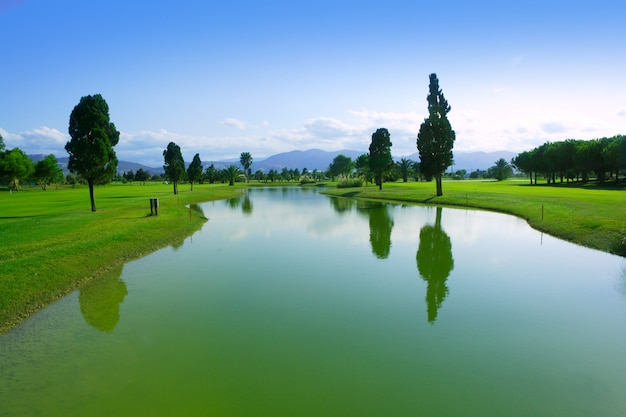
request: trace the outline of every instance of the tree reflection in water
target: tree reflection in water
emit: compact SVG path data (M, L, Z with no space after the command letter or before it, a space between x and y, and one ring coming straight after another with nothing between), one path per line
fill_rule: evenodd
M351 198L339 197L333 197L329 199L331 205L335 211L337 213L341 215L351 212L357 201Z
M442 207L436 207L436 220L435 225L427 225L423 227L420 232L420 238L418 250L416 255L417 267L421 276L427 283L426 301L427 305L428 319L429 323L434 323L437 317L438 311L449 291L446 282L448 277L454 266L450 238L441 227L441 219Z
M389 214L387 205L382 203L378 203L374 205L371 205L367 211L369 215L370 241L373 254L379 259L387 259L389 255L391 246L391 235L394 224L393 220Z
M241 205L242 213L245 215L252 215L253 211L253 206L250 198L248 192L246 192L243 197L243 200Z
M126 285L120 278L123 269L123 265L121 265L101 276L93 279L80 288L80 293L78 299L82 315L87 323L97 329L103 332L109 332L113 331L119 321L120 316L119 311L120 306L128 292Z

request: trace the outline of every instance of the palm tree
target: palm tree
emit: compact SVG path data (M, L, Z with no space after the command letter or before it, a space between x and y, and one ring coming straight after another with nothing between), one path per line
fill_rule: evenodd
M508 178L512 175L512 169L508 162L505 159L501 158L495 162L495 165L488 170L489 174L495 178L499 181L504 180Z
M233 186L238 176L242 173L240 169L234 165L230 164L225 170L225 173L226 177L229 181L229 186Z
M252 161L253 159L250 153L248 152L242 152L240 155L240 163L244 169L244 174L249 176L250 174L251 176L251 171L250 166L252 165Z
M403 179L403 182L408 182L408 176L410 172L413 168L413 161L410 160L406 158L401 158L400 161L396 162L396 165Z

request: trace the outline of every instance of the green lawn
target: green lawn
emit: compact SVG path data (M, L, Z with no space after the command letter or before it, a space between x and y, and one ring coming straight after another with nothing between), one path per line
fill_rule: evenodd
M347 189L329 189L328 194L362 198L453 206L467 206L513 214L527 220L532 227L563 239L592 248L620 255L626 257L626 187L609 184L601 187L592 182L586 186L562 184L552 186L544 185L530 185L528 181L510 180L501 182L489 181L444 181L442 197L435 197L435 184L422 182L396 183L384 183L381 192L375 186Z
M180 194L174 197L171 185L153 184L141 185L135 183L122 185L114 184L95 188L97 212L90 212L89 192L86 187L56 189L52 187L45 192L35 188L17 192L0 191L0 232L2 247L0 262L0 332L5 331L39 308L68 293L82 282L123 263L167 245L179 242L201 227L208 216L195 207L190 216L189 204L228 197L240 191L240 187L229 187L225 185L196 185L191 192L187 184L179 186ZM149 200L152 196L160 200L159 216L151 216Z

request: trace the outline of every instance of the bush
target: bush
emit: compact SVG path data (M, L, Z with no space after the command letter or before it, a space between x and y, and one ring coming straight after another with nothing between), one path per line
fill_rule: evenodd
M301 178L300 183L301 185L312 184L316 183L316 181L314 179L306 177L302 177L302 180Z
M340 182L337 186L339 188L345 188L362 187L364 184L362 179L357 178L355 179L347 179Z

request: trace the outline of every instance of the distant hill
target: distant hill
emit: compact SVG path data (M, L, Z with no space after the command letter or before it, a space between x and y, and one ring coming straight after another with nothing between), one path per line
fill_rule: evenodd
M343 150L329 152L317 149L302 151L298 150L276 154L264 159L254 159L251 168L253 172L260 170L266 172L272 169L279 171L284 168L301 170L306 167L310 172L316 169L322 171L326 170L336 156L342 154L355 160L360 155L368 151ZM453 152L454 158L454 171L464 169L469 173L476 170L486 170L494 165L497 160L503 158L508 162L518 154L507 151L485 152ZM137 163L125 161L118 161L118 172L123 173L131 170L135 172L141 168L152 175L163 173L163 167L150 167ZM238 160L229 159L218 161L202 161L205 169L212 164L218 169L223 169L233 164L239 167ZM57 158L60 166L67 174L68 157ZM28 155L35 162L43 159L46 155ZM414 161L419 161L419 156L417 152L405 157ZM394 160L399 160L399 157L394 157Z
M117 169L118 173L122 174L131 170L137 172L141 168L145 171L152 175L163 173L163 168L161 167L156 168L143 165L138 163L123 161L118 161L118 165ZM62 157L57 159L59 166L63 170L65 174L69 173L67 166L69 161L69 157ZM35 163L40 161L44 159L47 155L39 154L33 155L28 155L31 160Z
M253 171L260 169L265 172L274 169L280 171L285 167L289 169L297 169L301 170L306 167L309 171L316 169L321 171L326 170L336 156L341 154L349 157L354 160L364 152L349 150L345 150L329 152L317 149L303 151L297 150L273 155L267 158L257 162L253 161Z
M482 152L457 152L453 150L453 155L454 163L453 167L454 171L465 169L469 173L478 170L486 170L495 165L495 162L501 158L505 159L509 164L513 157L517 156L517 153L506 151ZM405 158L417 161L419 161L419 155L417 152Z

